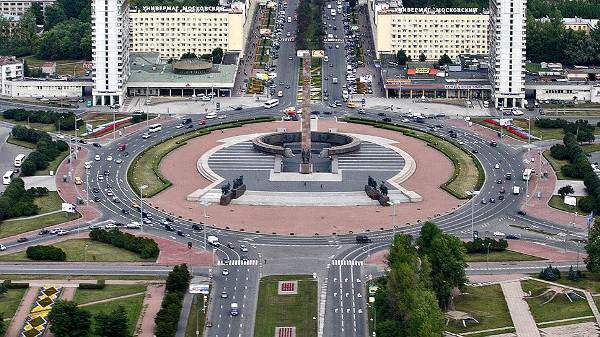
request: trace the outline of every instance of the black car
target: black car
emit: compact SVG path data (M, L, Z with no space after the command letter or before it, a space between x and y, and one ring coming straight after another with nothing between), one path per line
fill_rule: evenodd
M17 242L21 243L29 241L28 240L28 238L24 237L22 237L18 239Z
M499 179L495 182L498 184L502 184L504 182L500 179Z
M174 227L170 225L166 224L165 226L164 224L165 230L170 231L175 231Z
M87 141L83 139L79 139L79 143L83 144L87 144Z
M111 173L107 170L106 170L103 172L104 176L107 176Z
M92 189L92 192L95 193L99 193L100 191L100 189L96 187Z
M116 225L114 226L120 227L124 227L125 225L124 223L118 222L113 223Z
M192 129L194 127L193 124L191 124L187 126L187 129Z
M130 214L129 210L125 209L123 209L121 210L122 214L126 215Z
M45 229L43 229L37 234L41 235L44 235L49 234L49 230Z
M100 148L101 146L102 145L96 142L95 141L92 145L95 147L96 147Z
M498 144L494 141L493 141L488 144L492 147L496 147L497 145Z
M227 242L227 247L231 249L235 249L235 247L233 243L229 242L228 244Z
M233 109L237 111L244 109L240 106L237 106Z
M327 111L322 112L327 115L331 115L332 113L332 111L326 110Z
M381 116L385 116L387 115L383 112L380 112L376 115Z
M477 154L478 152L478 150L477 149L473 149L472 152L473 153Z
M129 156L129 153L128 152L124 152L123 151L122 156L125 157Z
M520 238L519 236L512 234L508 234L507 236L506 234L506 239L519 240Z
M165 220L169 222L173 222L173 219L169 217L166 217Z
M96 202L100 202L100 197L97 196L93 198L93 201Z
M368 236L364 235L360 235L356 236L356 242L359 243L371 243L372 241Z
M203 230L203 226L195 224L194 224L190 227L194 230L199 231Z
M526 212L521 210L520 210L516 213L519 215L524 215L522 216L526 215Z
M182 236L183 238L184 234L181 230L177 230L177 234L178 236Z
M316 111L311 111L311 114L314 115L320 115L320 111L318 111L314 110Z
M188 124L192 122L192 119L190 118L186 118L182 120L182 124Z
M388 123L392 122L391 118L387 117L386 117L382 119L383 122L387 122Z

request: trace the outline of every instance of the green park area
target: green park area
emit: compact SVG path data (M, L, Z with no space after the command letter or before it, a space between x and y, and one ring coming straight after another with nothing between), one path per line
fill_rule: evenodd
M144 294L141 294L130 297L116 299L94 304L86 305L81 305L80 307L94 316L102 312L106 313L112 311L119 306L121 306L126 310L128 321L128 330L131 335L135 335L134 331L142 309ZM96 320L92 320L91 331L95 331ZM97 335L93 333L90 333L89 337L96 337Z
M146 290L146 285L131 285L111 284L107 284L101 289L78 289L75 294L73 301L77 302L80 305L88 304L93 302L102 301L113 298L127 296L131 296L135 294L143 294Z
M590 214L579 207L574 207L570 205L565 204L563 198L559 195L553 195L549 201L548 204L549 206L563 211L572 213L576 212L580 215L585 215ZM580 202L579 201L582 197L579 196L575 197L578 203Z
M467 287L463 293L454 299L455 310L464 312L474 317L480 323L470 323L465 327L459 322L449 322L448 327L448 331L455 333L472 332L490 329L507 328L498 331L495 333L506 333L514 331L513 325L503 293L499 285L490 285L481 287Z
M198 331L198 336L202 336L204 331L206 315L205 307L203 311L203 296L196 295L193 300L188 319L185 333L185 337L197 337L196 331Z
M138 254L116 247L112 245L88 239L71 239L53 244L53 246L62 249L66 255L66 261L71 262L154 262L156 259L143 259ZM26 255L25 250L11 254L0 256L0 261L32 261Z
M491 251L489 254L481 253L466 254L466 262L498 262L521 261L536 261L543 260L542 258L508 250L502 251Z
M274 336L276 327L296 327L296 337L313 337L317 335L317 320L312 318L317 318L317 283L311 276L305 275L266 276L260 280L254 334L255 337ZM278 281L285 281L288 280L298 280L298 294L292 295L278 295Z
M56 62L56 75L62 75L81 76L85 75L86 70L83 67L83 60L79 60L75 59L74 60L67 59L52 61L50 62ZM27 64L30 68L41 68L42 64L50 61L40 59L33 56L25 57Z
M565 176L561 171L561 167L569 163L569 161L567 160L560 160L553 158L550 154L550 150L547 150L543 152L543 154L544 158L548 161L555 173L556 173L557 179L561 180L568 179L572 179L570 178Z
M11 219L0 222L0 238L3 238L44 228L50 226L74 220L79 218L81 214L77 213L59 212L33 217Z
M545 295L541 295L552 287L549 284L533 280L526 280L521 282L522 289L525 293L530 295L526 300L530 308L531 313L538 324L552 321L589 316L593 315L587 301L582 293L577 292L582 298L575 296L571 296L572 302L567 298L566 294L555 294L551 291ZM549 299L555 295L554 299Z
M172 151L182 146L186 145L188 141L197 137L206 135L215 130L239 127L245 124L274 121L273 117L264 117L262 118L244 120L207 127L187 132L145 149L134 159L128 170L127 175L128 182L136 194L139 194L139 187L143 185L149 186L143 192L144 197L151 197L159 193L173 184L164 177L160 171L160 163L164 157Z
M3 313L3 318L8 319L12 318L16 311L27 289L8 289L6 293L0 295L0 313Z

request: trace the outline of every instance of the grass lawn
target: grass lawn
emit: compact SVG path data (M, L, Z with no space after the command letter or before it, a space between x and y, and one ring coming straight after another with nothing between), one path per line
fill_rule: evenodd
M538 63L527 63L525 66L526 70L532 72L537 72L542 70L542 68L540 64Z
M144 297L142 293L140 295L122 299L119 299L112 301L85 306L82 308L88 311L93 316L101 312L109 312L113 310L118 306L123 306L126 310L128 314L128 321L129 331L132 336L134 331L141 311ZM91 331L94 331L95 327L95 321L96 320L92 319L92 324ZM91 337L97 336L96 334L90 333Z
M500 252L491 252L488 254L466 254L466 262L487 262L485 261L494 262L522 261L537 261L544 260L542 258L508 250Z
M531 132L533 136L541 138L542 140L557 139L562 139L564 136L564 132L562 128L540 128L535 125L534 120L531 120ZM526 130L528 130L529 124L527 119L514 119L513 124Z
M549 162L557 176L557 179L562 180L569 179L573 179L563 175L560 169L563 165L569 164L568 160L558 160L553 158L550 154L550 150L547 150L543 152L544 159L545 157L548 162Z
M576 210L575 210L572 206L565 204L563 200L560 195L553 195L547 204L551 207L564 211L568 212L573 213L577 211L578 214L583 215L587 215L588 213L581 210L578 206ZM578 201L583 197L575 197Z
M57 280L89 280L90 282L95 281L99 279L112 280L163 280L168 277L165 275L96 275L78 275L50 274L37 274L33 275L29 274L1 274L0 279L9 279L14 281L21 280L30 280L35 279L40 280L44 279Z
M60 210L63 201L58 194L58 192L53 191L49 191L47 195L42 197L35 198L34 202L40 209L39 213L42 214L58 210Z
M56 75L62 75L81 76L85 74L85 70L83 67L83 60L79 60L75 59L71 60L68 59L64 60L56 60ZM33 56L29 56L25 58L29 67L34 68L40 68L43 63L48 61L39 59Z
M21 121L17 121L12 119L8 119L4 118L0 113L0 119L1 121L5 121L12 124L21 125L26 125L30 127L35 129L40 130L47 132L57 132L57 130L54 124L31 123L28 123L27 120ZM62 135L63 134L72 135L76 134L74 130L67 131L61 130Z
M192 304L190 311L189 317L186 328L185 337L196 337L196 327L198 327L199 335L202 336L205 324L205 312L203 312L203 296L199 295L196 295L196 300Z
M567 272L563 272L560 279L554 282L558 283L573 287L587 290L593 294L597 294L600 293L600 274L587 272L584 272L584 277L577 281L572 281L567 278ZM580 264L580 269L584 269L585 267L582 261ZM538 277L535 274L534 277Z
M35 149L36 146L37 145L32 143L16 139L10 134L6 142L14 145L19 146L30 149Z
M542 297L526 299L535 320L538 323L563 319L573 318L592 315L592 312L585 298L583 299L574 299L572 304L564 295L559 295L552 301L546 304L543 304L548 298ZM520 282L525 293L531 292L532 295L535 296L540 294L547 289L548 285L537 281L529 280Z
M587 153L591 153L593 152L600 151L600 144L585 144L581 146L582 150ZM596 128L597 131L600 131L600 128Z
M27 219L21 219L17 218L13 220L6 220L0 223L0 238L3 238L22 233L35 230L69 221L74 220L80 217L80 213L72 213L60 212Z
M479 322L479 324L468 324L466 328L457 322L449 323L448 328L449 331L457 333L513 326L506 302L503 295L500 285L492 285L481 287L469 287L464 291L467 293L460 296L454 300L456 310L466 312L474 316Z
M66 261L71 262L152 262L156 259L142 259L136 254L123 249L112 246L112 245L86 239L72 239L53 244L53 246L63 249L66 254ZM0 256L0 261L32 261L26 257L25 251L21 251L12 254ZM87 244L87 252L85 247Z
M255 323L254 337L274 336L276 326L296 326L296 337L313 337L317 335L317 321L312 319L317 316L317 282L313 280L311 276L303 275L267 276L260 280L258 300ZM298 295L277 295L278 280L298 280Z
M68 150L61 153L60 153L58 157L49 163L47 168L43 170L39 170L35 172L35 175L38 176L45 175L49 175L49 171L51 171L51 170L56 174L57 169L60 164L68 155Z
M3 318L12 318L16 311L27 289L9 289L4 295L0 295L0 311L4 314Z
M79 304L84 304L88 303L121 296L145 292L147 287L146 285L114 285L110 284L106 285L104 289L78 289L75 294L73 301L77 302Z

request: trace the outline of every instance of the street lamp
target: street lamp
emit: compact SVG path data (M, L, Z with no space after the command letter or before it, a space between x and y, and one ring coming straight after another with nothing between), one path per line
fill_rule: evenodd
M140 231L143 232L143 194L143 190L149 186L145 185L142 185L139 187L140 191L140 227Z
M391 203L393 207L392 221L393 231L393 238L392 239L393 241L396 235L396 228L397 230L396 221L396 208L397 202L393 201Z
M472 238L474 238L474 210L475 196L479 194L481 192L479 191L469 191L467 192L470 196L471 194L471 226Z
M209 218L209 216L207 213L207 209L210 204L208 201L205 200L201 201L201 204L204 208L204 231L203 229L204 235L204 248L207 249L207 227L206 229L207 224L207 220L205 220Z

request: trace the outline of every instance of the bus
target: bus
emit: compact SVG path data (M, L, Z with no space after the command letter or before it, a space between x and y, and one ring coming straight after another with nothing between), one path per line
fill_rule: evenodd
M149 126L149 133L152 133L161 131L162 127L161 124L154 124Z
M9 185L11 181L14 174L14 171L10 170L6 172L3 177L3 185Z
M26 154L20 154L16 156L14 160L14 166L16 167L20 167L22 164L26 156L24 155Z
M272 99L265 101L263 104L264 107L268 109L277 106L279 104L279 100L277 99Z
M532 169L528 168L524 170L522 179L524 180L522 181L529 181L531 177L532 171Z

